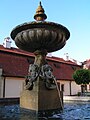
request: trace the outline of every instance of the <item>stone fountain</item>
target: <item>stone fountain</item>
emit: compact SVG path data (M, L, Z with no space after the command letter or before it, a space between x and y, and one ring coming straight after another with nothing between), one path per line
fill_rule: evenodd
M48 22L44 20L47 18L47 17L43 8L40 1L40 5L38 7L34 16L34 19L37 21L29 22L25 23L17 26L13 29L11 33L11 37L15 42L16 45L21 49L29 52L33 52L35 56L35 60L34 63L29 65L29 67L28 74L24 83L24 89L21 94L20 97L20 107L27 110L33 111L35 112L37 116L40 111L50 111L58 109L62 109L63 104L62 103L62 97L61 93L58 88L57 82L55 77L53 74L53 70L51 66L47 64L46 57L47 53L56 51L62 49L65 45L70 36L68 29L60 24L59 24L52 22Z

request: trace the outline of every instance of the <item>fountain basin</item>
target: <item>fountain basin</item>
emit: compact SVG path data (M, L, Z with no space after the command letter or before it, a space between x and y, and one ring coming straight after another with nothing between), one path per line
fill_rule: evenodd
M57 113L53 113L51 116L49 112L48 115L44 114L42 115L44 116L39 117L38 120L45 120L43 119L48 120L90 120L90 102L77 102L73 101L75 102L65 102L64 105L64 110L62 112L58 111ZM16 104L14 105L0 106L0 119L5 120L20 120L18 119L23 120L37 120L37 118L30 117L30 113L27 112L29 111L27 111L23 113L20 111L20 107L19 104Z
M49 52L53 52L58 50L62 48L63 48L70 36L70 33L68 29L60 24L55 23L51 22L39 21L33 21L35 22L30 22L19 25L14 28L11 33L11 37L15 42L16 45L21 49L26 50L24 51L35 52L37 50L41 50L46 49L48 53Z

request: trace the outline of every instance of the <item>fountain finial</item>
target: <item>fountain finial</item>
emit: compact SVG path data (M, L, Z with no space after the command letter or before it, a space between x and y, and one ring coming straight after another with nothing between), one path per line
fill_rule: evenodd
M40 2L40 6L43 6L41 4L41 0Z
M36 14L34 15L34 19L38 21L44 21L47 17L43 8L41 4L41 0L38 7L36 10Z

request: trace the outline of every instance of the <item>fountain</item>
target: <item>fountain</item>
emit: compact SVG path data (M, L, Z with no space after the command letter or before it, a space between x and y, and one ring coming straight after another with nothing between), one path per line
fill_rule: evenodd
M37 119L41 114L40 114L43 110L44 112L44 113L48 111L54 111L58 109L62 109L63 108L63 104L62 95L59 89L58 88L57 82L55 77L53 74L53 70L51 66L47 64L46 57L47 53L56 51L62 49L65 45L70 36L70 34L67 28L59 24L52 22L48 22L44 20L47 18L47 17L43 8L40 1L40 5L38 7L34 16L34 18L36 21L25 23L17 26L13 29L11 33L11 37L15 42L16 45L21 49L29 52L33 52L35 56L35 60L34 63L29 65L29 67L28 74L24 83L24 89L21 94L20 97L20 104L21 110L28 110L30 114L31 112L36 114L33 114L33 116L36 116Z

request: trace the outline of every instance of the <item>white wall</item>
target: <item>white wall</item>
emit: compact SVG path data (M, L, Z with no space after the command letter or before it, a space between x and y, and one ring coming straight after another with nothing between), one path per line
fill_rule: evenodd
M23 83L25 79L23 78L9 77L8 76L5 80L5 97L20 97L20 92L22 91L23 87ZM68 80L69 81L64 80L60 80L58 81L60 84L61 87L61 84L64 84L64 90L63 95L70 95L70 81ZM80 85L77 85L73 80L71 83L71 95L74 95L81 91L81 89Z
M60 82L60 87L62 83L63 85L64 83L64 90L63 95L70 95L70 81L68 80L60 80L57 82ZM71 81L71 95L74 95L81 91L81 89L80 85L78 85L73 81Z
M69 81L64 81L64 91L63 95L70 95L70 86Z
M60 82L60 87L62 83L63 85L64 83L64 90L63 95L70 95L70 90L69 85L70 87L69 82L70 81L63 80L58 81ZM61 90L61 87L60 88Z
M4 82L4 78L0 76L0 98L4 97L3 96L3 90Z
M24 78L17 78L11 77L7 77L5 81L5 96L6 98L13 97L20 97L20 92L21 92L23 88L23 84Z
M2 76L2 69L0 67L0 98L4 97L3 96L3 85L4 81L3 83L4 79Z
M71 87L72 91L71 94L74 95L78 93L79 92L81 92L81 86L76 84L73 80L71 83Z

